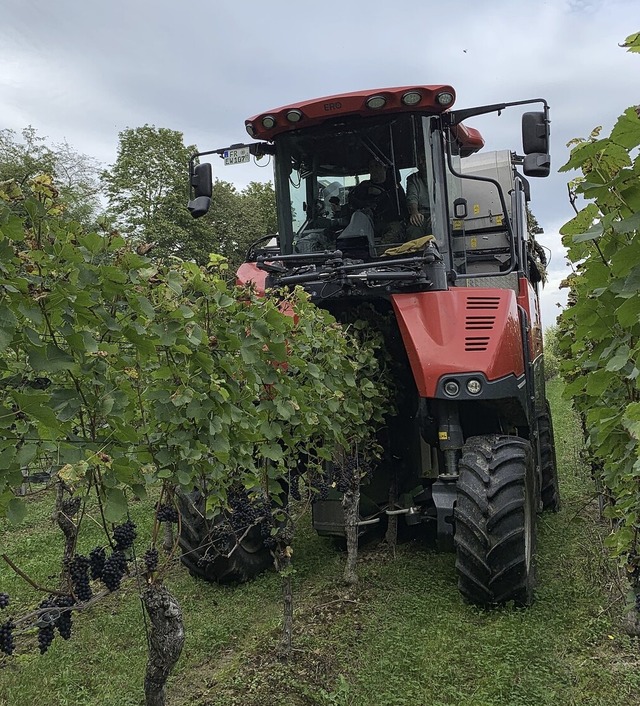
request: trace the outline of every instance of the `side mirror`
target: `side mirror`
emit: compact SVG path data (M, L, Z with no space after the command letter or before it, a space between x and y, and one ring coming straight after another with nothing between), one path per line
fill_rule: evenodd
M210 207L211 202L211 198L206 196L201 196L189 201L187 207L190 213L193 218L198 218L205 215L208 211Z
M525 155L523 165L523 171L526 176L537 177L546 177L550 174L551 159L549 154L535 153Z
M210 163L203 163L195 166L191 176L191 186L194 190L195 198L205 196L211 198L212 194L212 168Z
M192 170L190 180L190 185L193 190L195 198L190 200L187 207L193 218L198 218L206 214L210 208L212 192L212 168L210 163L204 163L195 166Z
M534 154L549 154L549 123L545 112L528 112L523 114L522 119L522 132L523 150L525 155Z

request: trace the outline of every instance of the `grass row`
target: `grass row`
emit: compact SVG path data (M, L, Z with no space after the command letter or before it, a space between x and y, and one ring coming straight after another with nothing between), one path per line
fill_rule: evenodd
M395 558L373 546L361 553L359 586L348 590L340 584L343 556L304 524L294 546L296 614L293 657L285 663L276 658L281 612L279 576L269 572L249 584L233 588L214 586L192 578L176 563L165 581L182 606L187 637L184 651L168 687L170 706L404 706L535 706L629 706L640 702L640 661L637 647L617 626L625 608L624 589L601 544L607 528L599 522L588 468L581 460L580 431L569 405L560 398L561 384L554 381L548 389L554 413L563 505L560 513L539 517L538 566L539 585L535 604L527 610L480 611L463 603L457 592L453 555L439 554L417 542L401 545ZM0 706L135 706L143 704L143 681L146 657L145 627L137 587L131 583L86 613L75 616L75 634L68 643L57 638L45 656L38 655L33 634L19 636L18 655L0 661ZM49 522L50 502L45 497L31 501L28 522L16 530L0 524L1 548L40 584L56 585L62 543L61 532ZM16 614L36 604L41 596L0 562L0 589L11 593ZM132 514L140 529L139 554L151 529L150 503L142 501L133 505ZM97 523L88 520L79 550L86 552L102 540Z

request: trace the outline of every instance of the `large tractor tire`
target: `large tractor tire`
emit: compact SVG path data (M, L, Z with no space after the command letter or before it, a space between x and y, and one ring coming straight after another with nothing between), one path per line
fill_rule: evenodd
M549 403L545 401L545 413L538 418L538 428L541 459L541 497L543 510L557 512L560 508L560 499L556 455L551 412Z
M225 584L245 582L252 579L273 565L273 558L269 550L265 547L259 526L252 527L237 545L235 538L227 536L219 531L221 522L211 521L205 518L205 497L197 490L187 494L177 493L178 508L181 515L181 530L179 538L179 544L182 550L181 560L192 575L210 582Z
M459 590L468 602L484 607L496 606L512 601L519 606L532 604L535 579L534 568L536 503L533 455L530 443L522 438L499 435L471 437L465 444L460 462L455 511L455 543Z

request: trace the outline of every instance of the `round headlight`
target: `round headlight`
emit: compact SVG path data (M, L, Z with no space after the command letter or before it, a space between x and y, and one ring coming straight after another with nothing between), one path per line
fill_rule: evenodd
M459 385L456 381L452 380L448 380L444 385L444 390L447 395L451 397L458 395L460 389Z
M410 106L416 105L421 102L422 98L422 94L417 91L409 91L403 95L401 100L405 105Z
M466 387L469 394L476 395L481 392L482 386L480 381L476 379L471 379L466 382Z
M387 101L385 97L380 95L376 95L371 97L366 100L366 104L368 108L376 110L384 107Z
M439 104L443 106L449 105L454 102L454 97L452 93L448 92L442 92L437 95L436 99Z
M261 121L262 125L265 129L270 129L276 126L276 118L270 115L268 115L263 117Z
M255 137L255 130L252 124L250 123L249 123L245 125L247 133L252 137Z
M302 114L300 110L295 109L287 112L286 117L289 122L296 123L302 119Z

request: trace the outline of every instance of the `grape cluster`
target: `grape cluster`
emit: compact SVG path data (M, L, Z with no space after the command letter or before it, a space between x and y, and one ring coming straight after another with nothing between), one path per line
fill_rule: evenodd
M105 551L103 547L96 547L90 551L89 556L91 578L94 580L101 579L106 559Z
M361 482L370 471L370 466L366 461L356 455L348 455L341 463L335 462L328 467L324 472L320 474L315 483L315 500L328 500L330 488L335 488L338 492L343 493L347 492L354 482Z
M40 654L46 653L54 639L55 635L55 626L57 618L56 612L45 612L41 614L37 624L38 628L38 643ZM55 601L52 597L48 597L40 603L39 608L42 609L55 608Z
M9 605L10 599L9 595L5 593L0 593L0 609L4 609L5 608Z
M116 549L106 561L102 573L102 580L109 591L113 592L119 588L123 577L127 569L127 561L123 551Z
M72 596L60 596L55 599L55 606L61 609L55 624L61 637L66 640L70 639L72 628L72 613L71 608L75 603L75 602Z
M115 552L125 551L131 547L137 535L136 530L136 524L129 520L124 523L113 528L113 537L115 544Z
M173 505L169 504L162 504L157 507L156 514L157 522L178 523L179 515L178 511Z
M300 484L300 475L297 471L292 471L290 475L289 493L291 497L294 501L301 501Z
M75 594L79 600L83 602L88 600L93 596L89 581L89 575L90 561L87 557L80 555L76 555L73 559L70 566L70 575Z
M272 529L273 525L271 519L271 518L263 520L260 525L261 536L265 547L270 550L274 550L277 544L277 539L272 533Z
M13 631L15 627L15 623L11 619L0 625L0 652L10 655L14 652L15 646L13 635Z
M228 500L231 511L229 515L229 521L233 530L237 532L246 530L250 526L256 523L257 520L267 514L271 514L269 509L266 505L264 499L251 499L245 488L231 488L228 494Z
M331 486L330 475L326 473L323 473L318 475L314 481L313 500L324 501L328 499Z
M154 547L145 552L143 559L147 573L153 573L157 569L158 565L158 557L159 559L158 550Z

